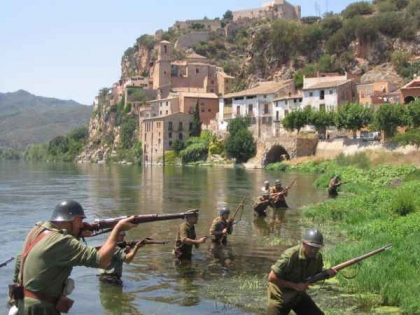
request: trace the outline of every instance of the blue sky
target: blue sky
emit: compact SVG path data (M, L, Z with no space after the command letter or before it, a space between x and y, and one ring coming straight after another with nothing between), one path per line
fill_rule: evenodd
M120 60L125 49L132 45L139 36L146 33L152 34L159 29L165 30L178 20L221 17L226 10L237 10L260 7L266 0L160 0L156 1L134 0L121 0L117 1L105 0L0 0L0 92L12 92L22 88L37 95L67 99L72 99L81 103L90 105L100 88L112 85L120 76ZM328 11L339 12L355 0L289 0L290 3L302 6L302 16L315 15L317 6L322 14L328 5Z

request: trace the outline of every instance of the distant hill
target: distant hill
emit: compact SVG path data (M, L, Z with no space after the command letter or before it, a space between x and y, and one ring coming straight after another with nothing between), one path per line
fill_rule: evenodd
M37 144L46 142L59 135L65 135L74 129L88 124L92 111L92 107L83 105L71 100L63 100L52 98L37 96L23 90L21 90L11 93L0 93L0 147L9 147L22 150L31 144Z

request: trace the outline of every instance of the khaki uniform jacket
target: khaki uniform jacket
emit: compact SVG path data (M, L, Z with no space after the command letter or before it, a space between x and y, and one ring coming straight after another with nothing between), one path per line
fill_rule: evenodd
M179 254L183 254L179 257L182 258L191 258L192 254L192 252L193 244L185 244L184 245L183 240L187 238L195 240L196 238L195 226L187 222L185 222L179 225L176 240L176 245L181 253Z
M210 228L210 234L213 234L213 232L222 232L227 226L228 228L228 223L220 218L222 217L218 217L214 219ZM215 237L214 242L219 243L222 238L222 237L221 233L220 235L215 235ZM227 232L229 233L227 234L232 234L233 230L233 226L231 224ZM226 241L227 237L224 237L224 241Z
M106 275L115 276L120 279L122 277L123 269L123 264L126 254L125 249L124 249L117 247L113 256L110 264L107 269L99 269L100 274L102 275Z
M44 230L52 231L36 244L29 253L26 259L23 274L23 285L27 290L47 296L57 298L61 296L66 281L69 277L74 266L82 266L98 268L100 264L100 258L98 252L95 248L86 246L81 243L74 237L65 233L65 231L61 230L51 222L48 221L35 227L36 231L33 235L33 240ZM30 298L24 298L24 308L21 301L19 304L19 314L59 314L51 303L45 302ZM24 244L24 249L28 240L28 236Z
M322 271L323 263L322 255L319 252L315 258L306 258L304 254L302 244L288 249L282 253L279 259L271 268L271 269L280 279L296 283L306 282L306 279ZM269 299L276 300L286 304L290 303L299 296L300 292L291 289L281 288L270 282L268 288Z

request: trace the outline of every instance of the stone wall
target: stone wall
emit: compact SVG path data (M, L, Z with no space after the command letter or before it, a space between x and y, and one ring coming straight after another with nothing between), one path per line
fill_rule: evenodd
M192 32L192 33L182 36L176 41L175 45L175 49L186 49L198 44L201 42L207 42L209 38L210 33L208 32Z

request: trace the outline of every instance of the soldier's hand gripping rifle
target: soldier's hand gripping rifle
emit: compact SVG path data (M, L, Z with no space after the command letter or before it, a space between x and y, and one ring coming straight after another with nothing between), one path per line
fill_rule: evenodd
M234 221L240 209L244 210L243 209L245 205L245 201L247 197L245 196L240 203L232 216L229 217L227 221L227 226L226 228L228 232L232 227L234 223ZM225 235L224 233L220 239L220 242L221 244L226 236L226 233Z
M327 270L325 270L313 276L306 279L306 282L311 284L320 281L327 279L330 277L328 270L332 269L336 271L337 272L341 270L354 264L358 263L363 260L384 251L389 249L392 248L392 244L388 244L388 245L382 247L363 255L349 260L335 266Z
M286 193L292 188L296 181L296 178L295 181L294 179L290 185L285 187L281 192L275 193L271 193L270 195L270 199L274 202L280 201L279 200L280 196L284 195Z
M5 261L0 263L0 268L5 266L9 263L14 260L14 257L11 257L11 258Z
M81 231L81 235L85 231L93 233L88 235L83 235L90 237L98 235L109 232L117 225L119 221L128 218L128 216L122 216L120 217L112 218L108 219L96 220L92 223L83 223L83 227ZM146 223L151 222L168 220L179 219L183 219L189 215L197 215L199 209L192 209L182 213L168 214L155 214L137 215L133 217L131 223L136 224Z

